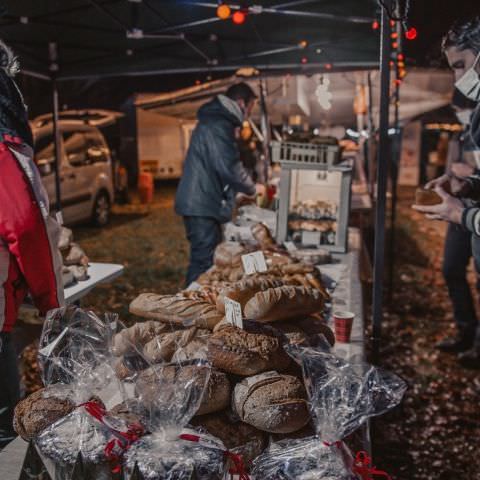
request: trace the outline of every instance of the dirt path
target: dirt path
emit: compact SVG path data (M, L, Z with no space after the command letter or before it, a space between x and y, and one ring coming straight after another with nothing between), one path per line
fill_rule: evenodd
M475 480L480 478L480 458L477 453L480 436L480 389L473 383L479 373L461 368L453 356L436 351L433 346L437 340L454 331L452 311L441 272L445 225L438 222L428 222L419 214L409 209L414 192L404 189L400 194L395 271L395 280L392 305L387 307L381 357L382 365L403 376L409 383L410 387L401 410L376 423L376 464L388 469L397 480Z

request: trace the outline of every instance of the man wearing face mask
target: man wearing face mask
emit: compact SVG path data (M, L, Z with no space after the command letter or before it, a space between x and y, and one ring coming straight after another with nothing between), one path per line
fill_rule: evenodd
M198 112L198 123L193 133L185 161L183 174L176 193L175 210L177 214L183 216L186 232L190 245L190 260L186 280L187 286L212 265L215 248L222 240L222 224L231 220L236 194L240 193L254 198L257 191L261 191L263 186L256 186L241 163L236 138L243 121L250 115L257 97L249 85L245 83L238 83L231 86L227 91L201 107Z
M474 225L480 225L480 211L475 203L480 199L480 108L477 104L480 100L480 17L453 26L444 39L443 48L450 66L455 74L455 89L476 106L471 113L467 107L458 113L458 118L467 125L463 140L463 162L454 162L446 174L426 185L427 188L434 188L443 200L442 204L428 207L413 206L418 210L427 214L428 218L450 221L446 242L445 260L447 267L455 264L455 259L460 262L453 270L455 279L448 280L448 271L444 271L455 311L455 317L459 331L458 337L454 339L447 339L439 343L438 347L444 351L459 352L459 361L466 366L480 367L480 330L475 314L470 292L464 274L471 252L478 272L480 265L480 228L476 233ZM471 238L472 251L468 240L461 230L474 234Z

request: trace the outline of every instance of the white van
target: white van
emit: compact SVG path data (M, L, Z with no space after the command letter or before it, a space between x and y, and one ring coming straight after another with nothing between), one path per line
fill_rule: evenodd
M111 154L103 136L96 127L74 120L59 120L59 127L61 134L61 160L60 164L61 200L63 217L66 224L70 224L88 220L97 226L105 226L110 220L110 209L114 199L114 193ZM35 123L33 128L35 151L35 161L39 169L50 200L50 205L55 205L56 199L54 162L55 158L55 152L53 126L52 121L45 124Z

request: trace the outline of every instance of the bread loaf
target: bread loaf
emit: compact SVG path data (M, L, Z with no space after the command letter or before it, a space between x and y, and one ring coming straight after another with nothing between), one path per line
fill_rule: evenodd
M202 336L208 336L209 331L204 329L200 329L196 327L191 327L190 329L171 332L160 335L149 341L143 348L143 353L146 360L153 363L157 363L161 361L170 361L177 350L186 346L195 339Z
M273 433L289 433L300 429L306 425L310 419L304 386L298 378L287 375L281 375L273 371L246 378L237 384L234 391L233 402L234 409L241 420L261 430Z
M133 377L139 372L149 367L151 364L147 363L143 356L137 353L133 353L131 354L122 356L117 359L114 366L115 372L117 376L120 380L125 380Z
M174 325L187 326L196 326L204 328L212 329L223 317L214 306L206 302L202 302L186 298L180 295L160 295L152 293L143 293L131 302L129 309L131 313L142 317L149 318Z
M66 389L63 397L61 387L49 387L43 388L35 392L17 404L14 411L14 416L13 425L15 430L24 440L28 441L36 437L41 431L67 415L75 409L76 405L68 396Z
M254 274L236 283L230 285L221 290L218 296L216 304L218 311L225 314L225 297L240 303L243 311L245 305L257 292L282 285L281 281L265 275Z
M439 204L443 202L442 198L433 190L430 189L418 188L415 193L415 205L431 206Z
M251 375L275 368L282 370L288 367L290 363L290 358L283 349L281 337L272 329L249 322L244 324L244 330L232 325L226 325L211 336L208 341L208 358L216 368L233 374L245 376Z
M271 248L275 248L276 244L272 236L270 231L266 225L262 223L257 223L251 227L252 234L255 239L258 243L261 249L267 250Z
M214 257L214 265L221 268L228 267L233 267L241 265L241 256L249 251L238 242L224 242L219 244L215 250Z
M200 394L204 388L202 399L196 414L201 415L218 411L225 409L230 403L230 396L231 390L230 383L226 374L217 370L204 366L171 364L171 365L152 367L140 373L136 383L136 393L141 399L143 404L146 408L150 408L159 397L165 398L165 392L171 392L173 402L175 389L193 388ZM208 381L205 387L205 385L208 375Z
M170 331L173 329L168 325L151 320L149 321L135 323L133 326L124 329L115 335L113 341L113 353L118 356L137 351L142 351L144 345L159 335Z
M210 434L221 440L228 450L242 456L243 461L247 468L254 459L263 452L267 445L268 439L268 435L260 430L244 422L232 419L230 415L225 412L215 412L217 413L194 417L191 422L193 426L199 427L205 430Z
M323 334L332 347L335 343L335 337L334 333L331 328L327 325L323 319L316 316L308 316L297 321L298 326L308 335L306 336L311 336Z
M300 316L305 316L322 310L324 303L324 298L320 291L312 288L288 286L275 287L265 291L259 292L252 298L247 303L244 310L245 316L250 319L265 323L283 320L286 320Z

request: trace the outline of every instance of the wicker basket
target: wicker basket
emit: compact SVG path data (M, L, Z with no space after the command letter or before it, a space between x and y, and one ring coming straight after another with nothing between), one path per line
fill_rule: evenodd
M306 143L282 142L274 141L271 143L272 155L272 161L276 163L283 163L305 165L305 164L312 165L312 164L322 166L327 168L337 164L340 160L340 147L337 145L321 145Z

